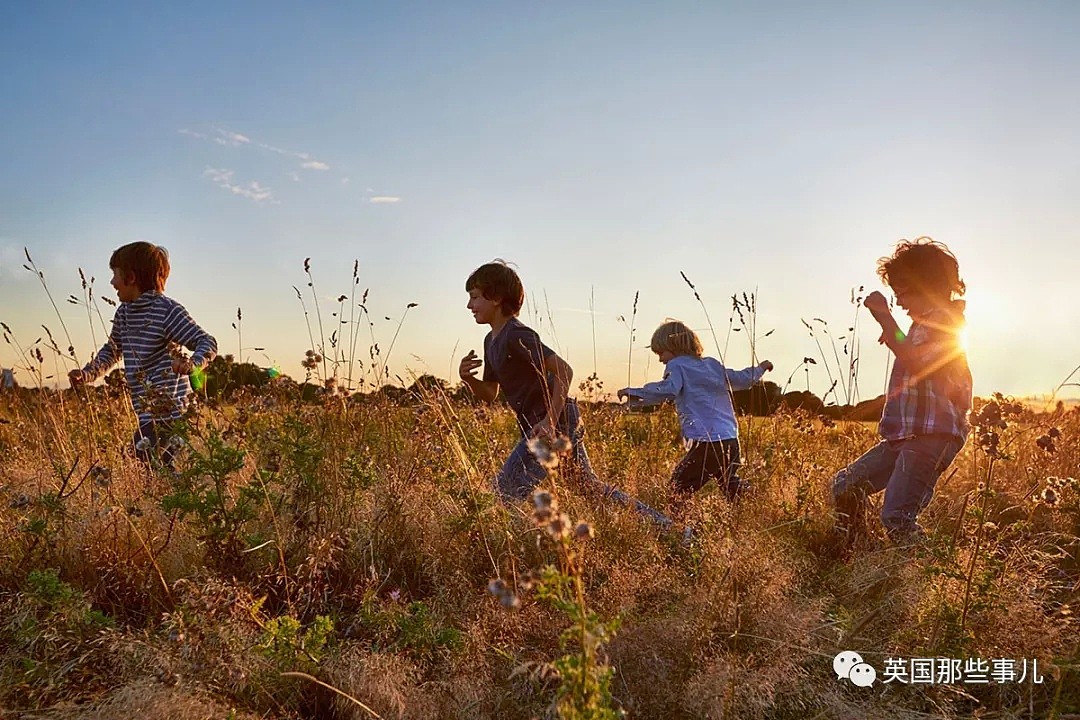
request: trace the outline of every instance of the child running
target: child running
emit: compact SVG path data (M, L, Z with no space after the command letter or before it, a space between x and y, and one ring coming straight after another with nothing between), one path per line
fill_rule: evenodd
M736 474L741 463L737 424L730 391L747 389L760 381L764 373L773 369L772 363L766 360L756 366L737 371L727 369L716 359L703 356L702 344L695 332L680 321L668 320L658 327L652 336L650 348L666 367L663 379L637 388L623 388L616 393L620 399L627 398L632 406L646 406L674 400L687 450L672 474L671 485L680 503L712 479L716 480L729 499L737 498L749 486Z
M188 376L195 368L203 368L216 356L217 341L197 325L182 305L163 294L170 271L168 255L164 248L147 242L136 242L119 247L112 255L109 263L113 273L111 282L121 302L115 313L109 338L91 362L81 369L73 369L68 376L73 388L95 381L122 359L132 405L139 423L132 440L135 456L147 464L155 450L160 450L162 462L170 466L175 446L170 442L173 432L173 423L182 417L191 388ZM176 343L192 350L191 358L173 357L172 349Z
M891 288L897 303L913 320L908 333L901 331L882 292L874 291L863 302L883 331L879 339L895 356L879 426L880 442L834 476L830 490L838 513L837 528L849 543L865 512L867 496L885 490L880 519L890 539L899 544L917 540L924 534L916 519L932 498L937 479L960 451L969 431L967 416L972 404L972 379L960 334L965 324L963 295L967 286L960 277L957 259L945 245L926 237L898 243L893 254L878 261L878 276Z
M647 505L600 481L593 470L583 442L584 431L577 402L568 396L573 371L569 364L541 342L538 334L517 318L524 301L524 289L518 274L504 262L498 261L479 266L467 279L464 287L469 294L467 306L477 324L486 324L491 328L484 341L484 361L472 350L460 360L459 377L479 399L489 402L496 400L501 389L516 416L522 436L494 480L494 489L505 503L526 498L547 475L547 470L529 448L529 439L538 438L553 446L562 435L569 439L572 461L584 482L594 486L606 496L635 509L665 528L671 527L670 519ZM482 364L484 373L480 379L475 375Z

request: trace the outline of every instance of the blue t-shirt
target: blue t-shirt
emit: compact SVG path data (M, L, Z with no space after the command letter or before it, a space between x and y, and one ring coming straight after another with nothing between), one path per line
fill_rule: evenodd
M544 359L554 352L542 343L537 333L514 317L509 319L496 336L489 332L484 341L484 361L483 382L497 382L515 413L523 433L528 434L529 430L546 416L550 388L552 380L544 370Z

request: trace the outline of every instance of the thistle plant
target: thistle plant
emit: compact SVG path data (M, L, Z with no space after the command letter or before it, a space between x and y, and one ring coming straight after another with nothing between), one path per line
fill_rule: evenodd
M604 646L612 640L619 626L619 618L605 620L587 606L584 579L584 556L586 543L595 536L592 526L586 522L574 523L566 513L561 511L555 497L549 491L539 490L533 494L532 521L554 547L557 557L555 562L519 577L518 586L523 591L534 591L536 596L567 617L571 624L561 633L559 642L564 654L539 668L540 675L557 678L559 683L552 708L559 718L566 720L605 720L623 717L623 711L617 707L610 690L615 671L603 657ZM570 451L570 440L560 435L551 445L539 438L530 441L529 449L552 475L559 463L559 456ZM489 581L488 589L508 609L516 609L521 602L516 592L501 577Z

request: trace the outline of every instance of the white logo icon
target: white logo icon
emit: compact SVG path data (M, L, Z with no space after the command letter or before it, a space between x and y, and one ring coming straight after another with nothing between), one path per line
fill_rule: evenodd
M860 654L853 651L842 651L835 656L833 662L833 669L838 679L847 679L855 685L861 687L870 687L876 679L876 670L870 665L864 661Z
M864 662L857 664L850 669L849 680L855 685L861 687L870 687L876 679L876 670L869 664Z

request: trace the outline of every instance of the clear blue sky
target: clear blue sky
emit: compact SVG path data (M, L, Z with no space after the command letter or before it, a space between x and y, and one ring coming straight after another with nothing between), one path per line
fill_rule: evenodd
M757 291L757 356L773 360L781 386L806 355L817 358L809 383L819 394L828 387L820 354L800 319L823 318L838 338L855 317L851 288L879 289L874 263L900 238L930 235L953 247L968 285L971 358L977 393L1047 394L1080 362L1080 305L1074 301L1080 225L1080 7L1073 2L749 3L339 4L325 8L276 3L95 4L42 2L0 8L0 94L4 129L0 140L0 316L24 346L60 324L36 278L21 267L27 246L59 301L78 290L80 266L108 294L108 255L118 246L141 238L169 248L174 270L167 289L230 353L239 353L234 314L242 307L244 337L245 357L298 376L309 338L293 284L307 292L303 258L310 257L328 335L339 295L349 291L354 258L384 353L408 303L412 303L390 356L391 371L457 375L453 356L482 347L483 333L465 309L464 277L479 264L498 256L517 263L531 298L523 317L572 363L580 381L597 367L609 391L625 384L629 351L633 383L659 378L660 367L644 347L653 328L668 315L688 321L715 351L703 310L678 274L684 270L703 297L730 366L751 362L746 333L727 334L731 294ZM859 316L862 397L881 392L885 359L866 311ZM95 349L83 310L60 305L82 361ZM632 353L627 326L635 292L640 292ZM0 344L0 365L18 361L12 346ZM807 385L801 369L791 386Z

